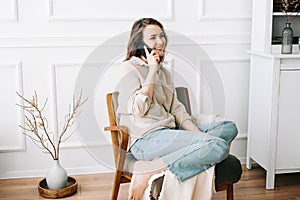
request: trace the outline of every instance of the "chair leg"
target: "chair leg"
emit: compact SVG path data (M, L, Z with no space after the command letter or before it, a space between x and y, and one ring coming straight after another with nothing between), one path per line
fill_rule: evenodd
M228 184L228 187L226 191L227 195L227 200L234 200L233 189L233 184Z
M111 200L117 200L120 186L122 171L116 170L114 178L114 182L112 190L112 195Z

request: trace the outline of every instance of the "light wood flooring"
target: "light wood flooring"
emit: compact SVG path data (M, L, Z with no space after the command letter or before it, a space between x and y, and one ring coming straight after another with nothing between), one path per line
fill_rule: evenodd
M300 200L300 173L276 175L276 186L275 190L265 190L265 171L256 165L252 170L247 170L243 165L243 174L241 179L234 187L235 200ZM79 175L73 176L79 184L77 193L72 196L64 199L71 200L109 200L110 196L113 178L113 173L107 174ZM45 199L39 195L37 188L38 183L43 178L30 178L26 179L16 179L0 180L0 200L34 200ZM127 196L128 184L123 184L119 194L119 200L127 200ZM215 193L213 200L225 200L225 191Z

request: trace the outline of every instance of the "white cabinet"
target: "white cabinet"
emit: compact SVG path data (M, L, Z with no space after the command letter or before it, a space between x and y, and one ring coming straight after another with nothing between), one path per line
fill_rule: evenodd
M299 154L300 150L300 56L299 52L289 55L285 55L273 53L264 53L257 51L250 51L251 57L250 80L249 106L248 129L247 169L251 169L251 163L255 161L267 171L266 184L266 189L274 189L275 174L296 172L300 172L300 158Z
M281 0L252 0L252 35L250 55L251 60L250 64L249 103L247 156L247 168L251 170L251 162L256 162L266 170L266 189L274 189L275 174L296 172L300 172L300 158L299 154L300 150L300 55L298 47L294 40L293 50L293 54L285 55L281 54L280 38L282 30L285 24L285 16L279 12ZM292 22L295 40L300 36L300 14Z

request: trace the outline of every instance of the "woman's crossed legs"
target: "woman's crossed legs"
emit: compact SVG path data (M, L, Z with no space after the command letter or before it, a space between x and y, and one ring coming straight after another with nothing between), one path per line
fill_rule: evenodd
M138 140L130 149L132 154L139 160L135 166L134 174L129 191L130 191L138 196L134 199L139 199L147 185L147 180L154 174L166 169L169 169L181 182L196 175L207 169L226 158L229 152L228 144L237 136L237 129L234 123L229 121L223 121L199 126L199 129L207 134L197 133L183 130L161 129L150 133L143 138ZM136 193L137 189L139 194Z

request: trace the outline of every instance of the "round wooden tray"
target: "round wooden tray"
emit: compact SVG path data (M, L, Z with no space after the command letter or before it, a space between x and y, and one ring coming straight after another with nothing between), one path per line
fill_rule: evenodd
M64 188L56 190L52 190L48 189L47 183L45 178L39 182L38 189L40 195L47 198L53 198L51 199L67 197L72 195L77 192L77 188L78 184L76 180L72 177L68 177L68 179L67 186Z

